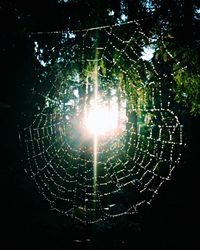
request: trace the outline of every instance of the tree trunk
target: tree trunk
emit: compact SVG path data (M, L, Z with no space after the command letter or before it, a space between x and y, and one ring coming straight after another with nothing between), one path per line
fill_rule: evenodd
M183 11L184 16L183 23L183 40L187 43L191 42L193 38L193 0L184 0Z

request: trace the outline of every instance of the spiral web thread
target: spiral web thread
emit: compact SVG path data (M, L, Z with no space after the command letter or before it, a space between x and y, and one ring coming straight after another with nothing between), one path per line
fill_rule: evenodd
M96 30L85 30L81 32L72 32L68 31L62 32L57 51L55 46L49 48L47 38L47 45L39 46L39 41L35 41L35 57L39 64L40 73L36 72L38 79L32 90L34 100L32 113L27 115L30 121L28 125L23 128L23 135L27 158L25 166L25 170L32 179L45 200L49 202L50 209L86 223L93 223L128 214L135 214L142 205L150 204L164 182L170 179L172 172L181 160L182 136L182 126L176 113L171 95L171 90L164 87L166 82L170 84L172 73L167 74L158 72L151 57L147 57L154 45L156 38L148 38L141 30L140 26L136 21L124 27L108 27ZM91 134L84 125L84 118L94 103L95 90L99 92L97 100L99 106L113 104L117 106L118 118L117 129L111 130L103 135ZM45 55L45 46L48 48L49 57ZM98 91L95 86L95 81L98 85Z

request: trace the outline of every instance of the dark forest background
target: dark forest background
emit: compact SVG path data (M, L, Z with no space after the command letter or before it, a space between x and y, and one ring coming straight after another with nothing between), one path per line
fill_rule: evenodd
M185 127L187 142L183 155L183 160L174 172L172 180L163 185L158 196L154 200L151 206L146 209L135 219L135 223L126 227L118 227L111 231L105 230L97 233L94 228L81 228L75 227L71 230L66 230L55 221L49 221L45 213L47 204L41 199L30 182L28 189L26 186L29 181L22 168L20 156L21 152L18 135L20 112L25 99L27 98L26 94L34 79L33 68L34 57L33 36L37 36L37 32L47 32L60 30L89 28L99 25L113 24L120 16L120 1L109 0L63 1L50 0L36 1L4 1L0 0L0 59L1 63L0 76L0 230L0 249L80 249L84 248L91 249L101 248L124 249L196 249L197 237L199 229L199 179L198 175L199 159L200 124L199 119L200 110L199 103L199 80L195 81L196 85L191 87L191 81L187 81L188 75L193 72L192 77L199 79L200 35L200 2L191 0L141 1L124 0L129 21L144 18L143 28L150 29L155 33L165 26L168 31L168 35L174 39L167 41L169 47L177 51L180 61L182 62L181 51L185 52L186 63L190 64L196 55L195 63L190 65L188 74L183 75L184 89L180 89L177 80L177 100L182 106L184 116L187 117ZM107 9L114 10L115 15L112 20L105 17ZM188 100L181 100L181 91L187 92Z

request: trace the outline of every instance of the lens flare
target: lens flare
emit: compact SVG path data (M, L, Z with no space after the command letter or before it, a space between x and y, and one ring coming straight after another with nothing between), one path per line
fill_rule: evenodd
M85 120L85 124L86 128L90 133L98 135L105 135L110 133L118 128L118 109L116 106L106 107L107 106L101 107L97 105L93 105L95 106L91 108L87 115Z

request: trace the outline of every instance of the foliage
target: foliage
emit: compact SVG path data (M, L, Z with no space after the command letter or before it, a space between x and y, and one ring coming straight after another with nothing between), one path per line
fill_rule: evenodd
M188 47L179 50L179 57L181 57L181 59L180 64L175 64L173 65L174 73L174 78L175 82L174 89L176 95L175 96L176 101L183 104L184 105L189 108L191 113L195 115L200 114L200 71L199 66L200 62L199 53L197 49L192 49Z
M200 113L199 109L199 71L198 66L199 60L198 56L199 52L199 14L198 14L200 3L198 0L189 1L187 0L180 0L176 1L172 0L163 1L159 0L144 1L140 0L135 1L131 0L102 0L104 1L96 0L92 1L88 0L71 0L65 1L54 0L48 1L46 0L39 3L36 1L30 1L26 3L22 3L13 1L3 1L0 10L2 24L6 23L10 25L2 27L2 31L6 29L10 32L27 33L35 32L33 39L38 41L40 47L44 51L41 59L47 63L46 71L51 70L50 63L55 64L59 63L61 69L65 64L64 59L66 55L73 47L75 43L81 45L78 37L72 38L65 51L60 51L63 46L61 34L49 36L41 35L37 35L37 31L44 31L75 30L115 24L118 22L123 22L124 17L127 21L139 19L143 29L147 35L154 36L160 35L161 30L167 30L169 37L166 45L177 60L172 60L166 50L159 46L159 50L155 53L155 60L161 60L162 62L159 67L166 67L166 64L170 64L170 66L174 71L174 83L171 87L169 82L169 88L173 87L177 102L190 109L193 115ZM103 76L107 74L106 70L107 66L103 61L100 66ZM1 42L10 40L10 38L5 37ZM129 66L126 61L123 61L124 67ZM127 33L132 32L127 26ZM56 50L52 54L52 47ZM139 67L140 62L134 66ZM181 64L176 64L178 59ZM133 74L133 79L138 76ZM138 43L140 38L136 37ZM59 57L61 52L63 58ZM29 51L31 57L32 51ZM16 44L15 40L12 44ZM59 60L55 61L56 57Z

